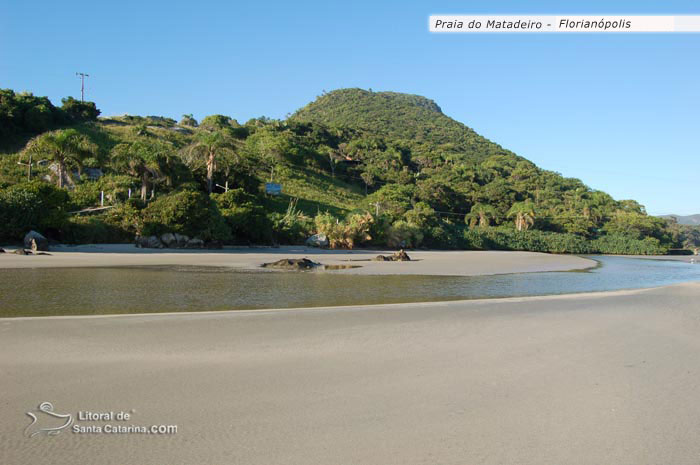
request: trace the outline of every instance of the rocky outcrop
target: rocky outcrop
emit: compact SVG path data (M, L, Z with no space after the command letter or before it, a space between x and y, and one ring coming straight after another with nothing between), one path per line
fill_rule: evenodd
M31 251L26 250L23 248L21 248L14 251L14 254L19 255L30 255L32 254Z
M308 246L313 247L325 248L329 247L330 243L328 237L324 234L315 234L307 239L305 243L307 247Z
M379 255L372 259L372 261L411 261L411 260L407 253L402 249L400 251L396 252L390 256L383 255Z
M189 237L185 235L177 234L179 233L174 233L176 247L180 248L184 248L189 240Z
M165 247L170 248L175 248L178 246L177 239L176 239L174 234L172 233L166 233L160 236L160 240Z
M204 246L204 241L198 238L193 238L188 240L185 246L185 248L192 249L203 248Z
M139 248L175 248L198 249L204 248L219 249L223 248L223 243L219 241L210 241L205 243L202 239L196 238L191 238L185 235L181 235L176 233L166 233L159 236L137 236L135 239L135 246Z
M288 270L308 270L322 265L306 258L296 259L292 259L288 258L286 259L282 259L275 262L268 263L264 263L261 267L268 268L272 268Z
M149 248L188 249L223 249L224 245L223 241L215 240L205 241L196 237L190 238L189 236L176 233L165 233L159 236L154 235L150 236L135 236L134 245L138 248Z
M24 238L24 248L30 249L34 252L41 251L49 251L49 244L48 240L44 236L37 232L32 230L26 234Z
M1 248L0 249L0 253L5 253L5 250Z

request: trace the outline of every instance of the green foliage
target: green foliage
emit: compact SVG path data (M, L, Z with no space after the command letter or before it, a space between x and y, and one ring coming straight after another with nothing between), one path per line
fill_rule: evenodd
M57 168L56 177L58 186L63 187L66 181L70 184L74 182L70 172L74 168L81 168L85 159L96 155L98 148L91 140L74 129L66 129L48 132L40 135L30 140L24 151L27 161L30 155L36 160L44 159L55 164Z
M368 196L367 199L369 209L379 210L380 213L388 215L393 220L401 219L405 213L412 208L412 199L414 198L415 186L409 185L387 184Z
M475 228L465 230L463 236L465 242L464 247L468 249L487 250L491 249L498 250L518 250L539 252L584 254L595 253L589 241L579 235L537 231L519 231L510 229L494 228Z
M668 253L668 247L661 244L657 238L651 237L646 237L642 239L632 236L620 234L609 234L601 237L593 241L592 247L599 253L608 254L650 255L662 255Z
M615 235L626 235L637 239L641 239L647 237L654 237L658 239L662 239L661 234L667 222L660 218L647 215L638 211L629 211L619 210L605 226L605 231L610 234Z
M223 129L231 127L232 123L232 119L224 115L216 114L205 117L202 121L200 125L202 128L214 131Z
M141 212L131 204L123 204L100 215L78 216L71 216L60 239L66 242L79 244L90 243L126 243L133 242L134 237L142 230Z
M24 235L30 230L34 229L48 236L54 236L64 226L67 216L66 208L69 204L69 199L66 191L45 183L34 181L15 185L0 190L0 241L17 241L22 240Z
M486 248L578 253L654 253L673 248L698 246L698 233L647 215L640 203L628 200L618 201L603 192L592 190L579 180L547 171L485 139L466 126L445 116L433 101L414 95L346 89L325 94L285 121L257 117L242 125L226 115L204 117L199 128L192 115L184 115L179 128L171 118L155 116L124 116L94 121L99 112L94 105L67 98L59 109L46 98L0 89L0 132L7 154L0 154L0 188L25 181L27 170L16 161L50 160L32 168L35 179L52 176L70 188L70 211L98 205L100 191L104 190L106 203L118 207L94 217L72 218L64 236L74 241L116 239L137 232L197 230L197 234L242 243L300 243L317 230L327 231L339 248L362 244L446 248ZM10 202L21 224L36 224L32 210L22 211L17 205L28 205L36 200L26 191ZM98 168L105 174L97 181L80 180L72 174L86 167ZM264 182L282 183L282 196L265 195ZM141 201L125 202L128 188L141 185ZM21 151L31 134L42 133ZM202 200L203 191L211 192L211 202ZM144 212L138 207L154 196ZM69 130L45 132L70 124ZM124 215L125 225L115 215Z
M182 126L196 127L198 126L198 122L197 121L192 114L183 114L181 119L179 123L178 124Z
M233 242L238 244L269 243L272 239L272 226L270 220L267 216L265 210L260 204L260 199L240 189L232 189L225 193L213 194L212 197L232 234Z
M214 188L214 176L218 168L223 168L227 175L241 160L236 141L226 130L220 129L200 130L197 134L195 140L187 147L183 150L183 158L185 162L190 168L195 170L201 168L206 169L206 178L207 192L211 194ZM203 121L203 127L212 127L211 124L205 126L206 117Z
M482 227L486 227L490 226L492 222L498 218L498 212L494 207L488 204L478 203L472 206L469 214L465 216L465 222L472 227L477 226Z
M363 132L375 134L386 139L409 141L412 151L417 152L445 151L451 153L469 153L474 160L480 160L491 154L505 152L501 147L480 136L468 127L444 115L438 105L433 101L421 96L389 92L373 92L360 89L341 89L319 96L316 101L297 111L293 116L292 120L324 124L329 126L344 127Z
M324 234L328 237L331 248L342 248L351 249L358 245L365 243L371 240L370 231L374 218L368 213L363 214L355 213L351 214L342 221L328 213L319 213L314 219L316 233L320 234Z
M141 200L145 200L149 189L153 189L154 185L158 180L167 179L173 174L177 160L172 155L174 149L170 143L145 137L140 137L133 141L119 144L111 150L111 162L113 167L139 180L141 187Z
M314 227L314 223L312 219L297 208L298 199L292 199L289 203L286 212L283 214L276 212L269 213L269 219L272 224L273 239L276 243L299 244L303 244L305 240L312 232Z
M144 222L143 235L160 235L167 232L178 233L207 240L216 240L227 241L231 239L231 232L213 200L200 192L182 191L160 197L148 204L143 213Z
M387 232L387 246L395 248L412 248L420 246L423 240L424 236L422 229L416 225L403 220L400 220L393 223Z
M95 103L86 101L82 102L71 97L62 99L62 106L61 108L71 123L90 121L95 121L101 112L96 107Z

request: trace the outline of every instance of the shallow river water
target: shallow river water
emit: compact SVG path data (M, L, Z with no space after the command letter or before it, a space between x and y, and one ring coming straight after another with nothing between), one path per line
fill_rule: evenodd
M601 266L588 271L532 273L471 277L427 276L418 275L382 276L351 275L325 271L300 272L238 271L227 268L170 266L160 267L0 269L0 317L194 311L277 308L454 300L572 293L650 287L690 281L700 281L700 265L674 261L595 256Z

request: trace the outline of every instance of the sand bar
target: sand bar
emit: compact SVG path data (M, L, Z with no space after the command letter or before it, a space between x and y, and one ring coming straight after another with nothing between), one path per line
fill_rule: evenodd
M328 265L360 265L360 268L332 271L336 273L371 274L410 274L468 276L523 272L560 271L591 268L597 265L595 261L575 256L525 252L481 251L409 251L413 262L373 262L368 260L379 254L389 254L393 251L371 250L322 250L304 247L286 246L275 248L254 248L232 247L221 250L183 250L141 249L128 244L64 246L52 248L49 256L20 256L12 254L0 254L0 268L45 268L113 266L178 265L211 266L223 266L244 269L257 269L262 263L275 261L284 258L307 258Z

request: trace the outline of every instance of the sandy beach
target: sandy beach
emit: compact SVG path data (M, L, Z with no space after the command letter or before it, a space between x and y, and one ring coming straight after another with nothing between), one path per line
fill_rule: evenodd
M324 250L299 246L283 246L278 248L262 247L233 247L217 250L141 249L129 244L108 244L104 245L60 246L51 248L50 255L40 256L20 256L9 253L0 254L0 268L48 268L163 265L219 266L243 269L258 269L262 263L271 262L284 258L307 258L326 265L356 265L360 267L344 270L334 270L333 273L367 274L408 274L470 276L509 273L548 271L562 271L591 268L597 265L595 261L575 256L525 252L477 251L409 251L412 262L374 262L369 260L379 254L391 255L394 251L370 250Z
M198 314L0 319L0 453L3 463L193 464L198 463L262 464L596 464L696 464L700 455L700 405L697 394L700 383L700 282L653 289L531 298L270 311L202 313ZM53 437L26 437L22 431L31 422L26 413L42 402L52 402L57 413L131 411L130 425L178 425L177 435L63 433ZM82 425L111 423L78 421Z

